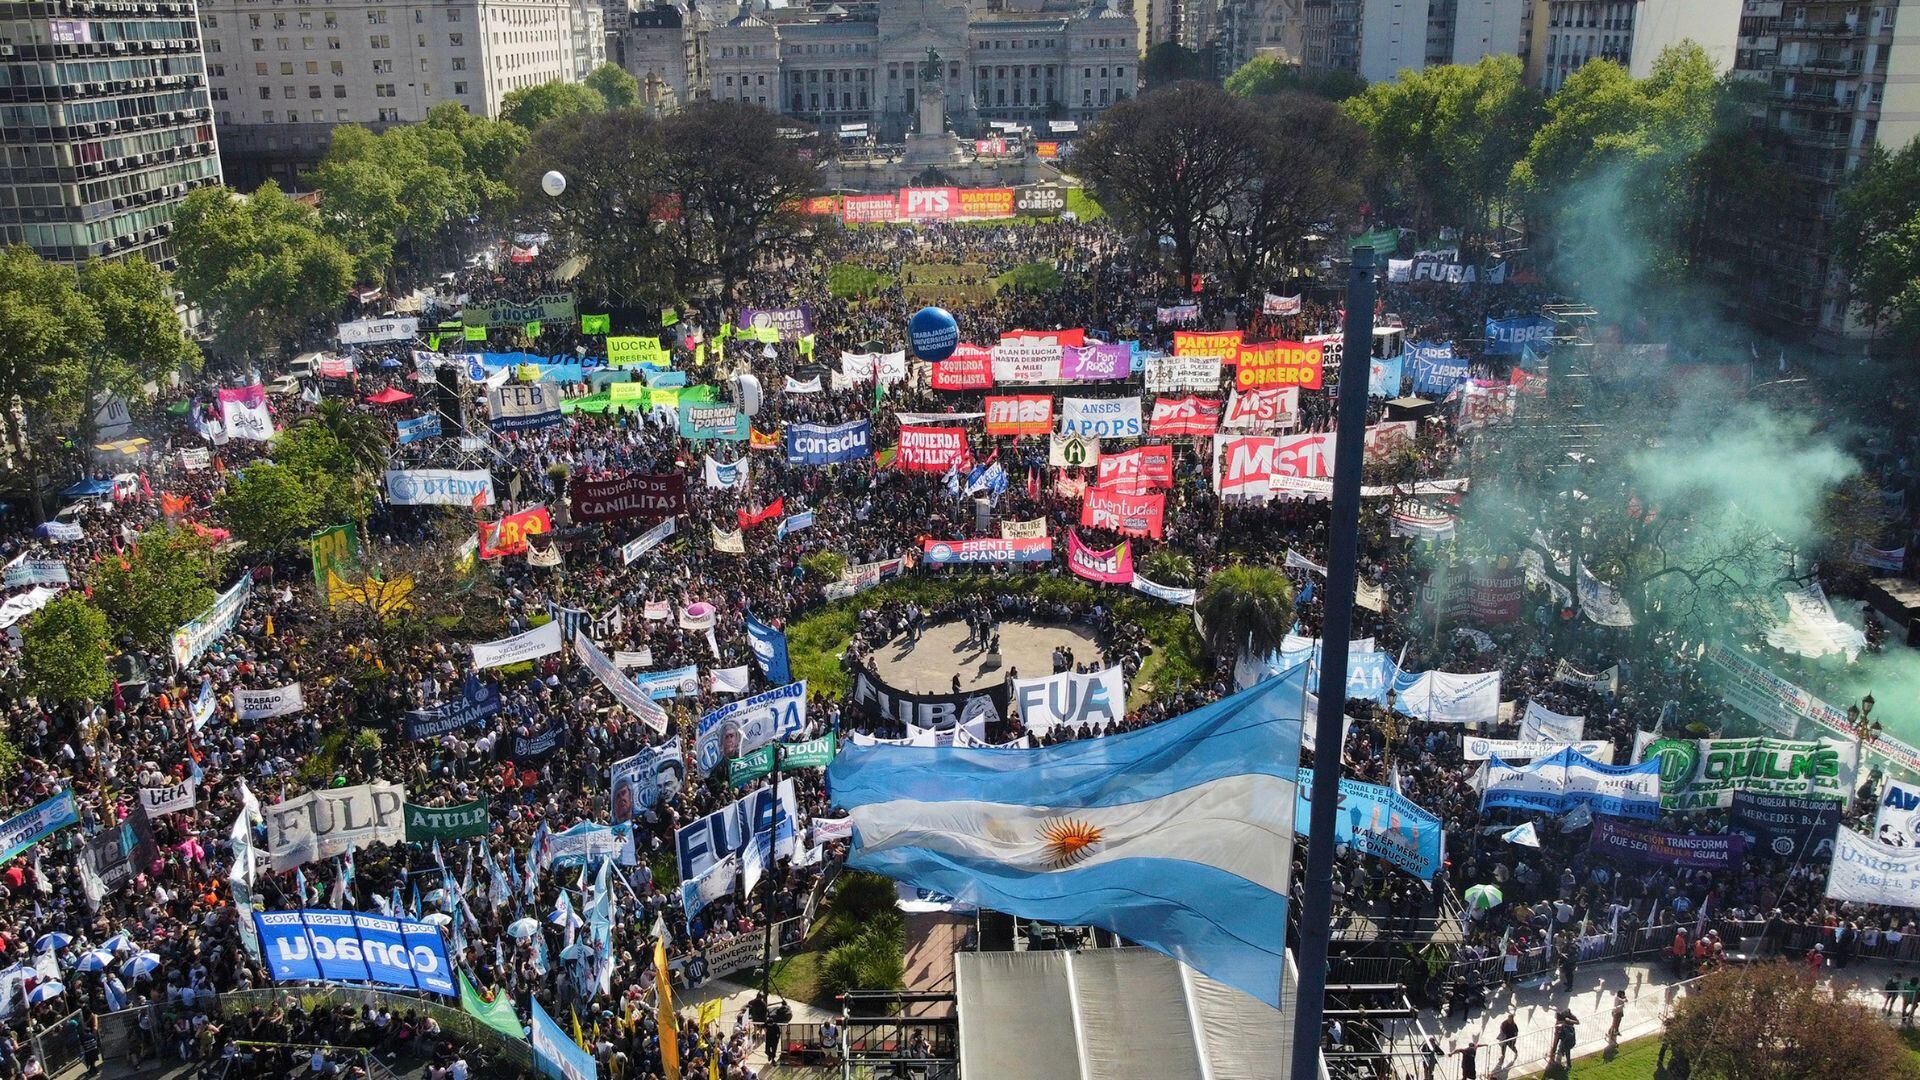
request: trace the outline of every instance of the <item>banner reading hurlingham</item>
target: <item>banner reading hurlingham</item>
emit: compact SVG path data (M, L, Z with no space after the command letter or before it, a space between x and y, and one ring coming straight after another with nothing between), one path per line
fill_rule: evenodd
M406 840L403 785L380 781L372 784L319 790L285 800L265 810L273 872L283 872L312 861L345 853L350 848L364 848L376 843L398 843Z

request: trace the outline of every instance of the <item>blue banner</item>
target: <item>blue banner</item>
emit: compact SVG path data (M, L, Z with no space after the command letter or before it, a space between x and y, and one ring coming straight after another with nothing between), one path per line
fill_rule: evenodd
M791 463L808 465L827 465L862 459L871 454L871 424L863 420L832 426L805 424L789 425L787 431L787 456Z
M438 928L424 922L335 910L311 909L287 912L255 912L253 918L274 981L333 980L380 984L455 996L456 990L443 939Z
M1585 804L1594 814L1656 821L1660 811L1660 757L1629 766L1601 765L1569 746L1551 755L1517 767L1493 756L1485 764L1482 810L1504 808L1558 814Z
M1554 328L1553 320L1543 316L1531 316L1504 320L1486 319L1486 356L1517 356L1530 347L1535 351L1543 351L1551 346Z
M1431 879L1440 869L1444 855L1444 829L1441 820L1392 789L1342 778L1339 783L1339 796L1334 839L1355 851L1381 858L1398 869L1423 879ZM1313 769L1300 768L1296 793L1295 834L1306 836L1311 813L1309 800L1313 783Z
M12 859L42 839L61 829L79 822L76 805L72 793L69 789L0 824L0 862Z
M1451 342L1435 345L1408 344L1402 357L1411 364L1412 389L1417 394L1443 398L1468 376L1468 360L1463 357L1456 357Z
M773 684L785 684L791 682L787 640L784 633L760 621L749 612L744 619L753 656L765 677Z
M683 438L697 440L715 439L726 441L746 441L748 437L748 420L744 413L731 404L681 402L678 411L678 433Z
M441 735L479 723L500 711L500 699L497 689L474 673L469 673L464 679L461 699L405 712L403 724L406 738L410 741Z
M530 1038L539 1072L552 1080L596 1080L597 1068L595 1057L577 1044L546 1012L535 998L531 1006Z
M1369 395L1390 398L1399 397L1403 378L1404 358L1397 356L1388 360L1375 358L1370 362L1369 385Z
M688 385L687 372L672 370L642 369L646 385L651 388L671 388L684 387Z
M415 418L396 421L397 438L398 444L405 445L441 434L440 414L434 412Z
M698 673L696 665L689 665L682 667L635 675L632 680L655 701L672 699L684 695L696 695L698 691Z

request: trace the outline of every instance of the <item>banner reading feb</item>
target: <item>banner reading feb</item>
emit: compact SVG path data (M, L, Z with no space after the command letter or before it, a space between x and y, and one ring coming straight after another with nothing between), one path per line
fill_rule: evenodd
M1285 341L1275 341L1257 344L1242 344L1239 348L1235 388L1244 391L1284 387L1321 388L1324 362L1324 345L1317 343L1310 344Z

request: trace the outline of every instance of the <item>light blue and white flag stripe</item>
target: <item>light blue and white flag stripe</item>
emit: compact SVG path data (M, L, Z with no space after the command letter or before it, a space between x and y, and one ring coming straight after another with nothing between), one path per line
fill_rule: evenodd
M1301 734L1297 700L1282 708L1299 687L1277 678L1172 720L1127 734L1023 751L877 745L844 747L827 773L834 805L848 809L855 829L849 864L985 908L1060 924L1095 924L1168 955L1278 1008L1284 965L1286 906L1294 834L1295 778Z

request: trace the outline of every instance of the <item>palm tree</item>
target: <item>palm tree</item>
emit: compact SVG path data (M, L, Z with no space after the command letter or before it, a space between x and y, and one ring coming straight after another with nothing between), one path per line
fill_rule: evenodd
M1293 621L1293 588L1289 579L1277 568L1235 565L1211 574L1197 596L1197 609L1210 646L1215 652L1235 657L1244 652L1263 657L1279 651Z
M1188 587L1192 585L1195 577L1195 565L1191 558L1168 547L1161 547L1153 552L1144 560L1143 567L1146 577L1155 582L1176 587Z
M384 469L391 441L384 424L371 414L336 398L319 402L313 413L297 422L301 426L320 429L330 436L360 471L372 473Z

